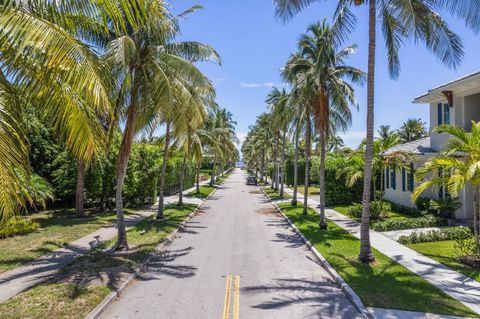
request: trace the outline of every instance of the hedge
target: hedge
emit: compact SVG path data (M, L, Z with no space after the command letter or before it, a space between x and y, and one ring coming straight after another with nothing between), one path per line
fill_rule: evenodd
M372 225L372 229L376 231L385 231L398 230L419 228L447 226L448 224L447 219L441 217L437 217L432 215L428 215L416 218L400 219L391 219L384 221L378 222Z
M467 227L459 226L461 227L456 227L446 228L438 230L433 230L426 232L414 232L407 236L401 236L398 241L402 244L410 244L426 242L430 242L448 240L462 240L470 238L473 236L471 229Z

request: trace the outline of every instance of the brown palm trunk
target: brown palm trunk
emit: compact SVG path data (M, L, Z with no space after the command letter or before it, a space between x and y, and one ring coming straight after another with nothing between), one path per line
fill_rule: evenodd
M375 90L374 86L375 74L376 32L376 0L369 0L369 35L368 58L367 92L367 132L365 153L364 172L363 199L363 205L361 222L360 237L361 244L360 248L359 259L362 263L369 263L374 261L375 259L371 248L369 228L370 194L371 181L372 175L373 138L374 120L374 96Z
M309 180L309 166L311 147L311 126L310 119L307 119L306 124L306 129L305 150L305 173L304 194L304 198L303 213L304 215L308 213L308 202Z
M283 197L284 193L285 175L285 153L286 135L286 129L283 134L282 148L281 167L281 182L280 193L280 197Z
M264 180L264 173L265 157L265 150L262 150L262 154L261 163L260 171L261 177L260 175L260 180L263 184Z
M199 193L200 193L200 187L199 182L200 184L200 179L199 175L200 173L199 164L197 164L196 167L196 192Z
M293 187L293 194L291 204L293 206L297 206L297 202L298 184L298 157L299 137L299 130L297 127L295 134L295 141L294 162L294 166Z
M134 128L137 114L136 113L136 107L135 103L132 103L127 110L127 118L125 130L119 152L117 163L117 173L116 196L117 229L118 233L117 243L115 247L116 250L128 250L128 246L124 216L123 203L122 191L132 145L135 132Z
M76 217L83 217L85 216L84 205L84 189L85 167L85 163L82 159L78 159L77 164L77 171L76 188L76 192L75 211Z
M478 233L478 210L480 198L479 189L477 186L474 186L473 191L474 195L473 220L474 235L475 241L475 249L476 255L480 255L480 247Z
M217 158L215 154L212 170L210 184L210 186L213 186L215 182L215 176L216 164Z
M187 157L185 155L183 158L181 173L180 180L180 185L179 198L178 205L181 206L183 205L183 199L184 181L186 165L186 161Z
M159 201L157 214L156 219L159 220L164 219L164 202L165 184L166 172L168 161L168 157L170 137L170 124L168 121L166 124L165 141L165 143L163 153L163 159L161 173L159 192Z
M320 176L319 180L320 184L320 219L319 223L320 229L327 229L327 225L325 215L325 162L326 142L325 144L326 135L323 127L320 131Z

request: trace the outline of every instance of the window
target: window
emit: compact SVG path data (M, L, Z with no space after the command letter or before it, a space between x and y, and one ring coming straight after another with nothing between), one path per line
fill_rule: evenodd
M443 124L450 124L450 108L448 103L446 103L445 105L444 103Z
M413 163L410 163L410 166L407 178L408 180L408 191L409 191L413 192L414 188L414 167Z
M388 189L390 186L390 170L388 166L386 169L385 178L386 176L386 188Z
M402 191L405 192L406 190L406 171L405 167L402 167Z
M391 178L390 176L391 182L391 188L394 190L396 190L396 171L395 167L392 167L391 172Z
M442 103L439 103L437 106L437 111L438 123L437 121L438 126L442 125L443 124L442 117L443 113L442 108Z

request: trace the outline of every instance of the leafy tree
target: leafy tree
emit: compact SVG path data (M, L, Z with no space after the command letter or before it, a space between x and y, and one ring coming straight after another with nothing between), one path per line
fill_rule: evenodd
M409 142L417 140L427 136L426 123L419 118L412 118L405 121L398 131L398 135L403 142Z
M371 263L374 259L370 243L369 218L374 136L375 64L377 21L381 24L387 50L388 68L390 75L393 79L397 78L400 72L400 65L399 50L402 44L411 40L415 42L423 42L428 49L440 59L442 63L455 69L459 64L463 55L463 47L460 39L448 26L439 11L445 10L464 20L466 25L478 32L480 28L480 3L476 0L466 0L461 2L454 0L433 1L429 0L393 0L389 1L369 0L336 0L337 5L336 15L344 12L345 8L368 6L368 60L367 83L367 132L365 148L363 206L361 224L361 242L359 258L360 262ZM274 0L276 16L287 21L299 12L320 0ZM353 24L355 20L352 15L350 20Z

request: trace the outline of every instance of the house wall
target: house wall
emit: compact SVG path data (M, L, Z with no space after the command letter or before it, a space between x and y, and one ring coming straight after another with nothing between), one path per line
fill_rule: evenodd
M404 192L402 186L402 169L397 167L396 172L396 187L395 191L389 184L385 191L385 199L405 206L411 207L415 207L410 198L412 192L408 190L407 184ZM413 161L414 166L414 170L416 170L424 165L424 164L429 157L427 156L416 156ZM437 198L439 194L435 194L432 190L428 190L421 196L424 197ZM419 185L416 180L414 183L414 189ZM405 183L409 182L406 178ZM386 183L386 177L384 182Z
M449 135L445 133L439 133L434 131L438 124L438 111L437 107L439 102L440 103L444 104L448 101L446 100L436 102L434 103L430 103L430 133L431 143L430 147L436 151L440 151L445 143L449 140ZM459 126L464 127L464 100L463 96L458 98L454 98L454 107L450 109L450 123Z
M471 131L471 121L473 120L477 122L480 121L480 94L474 94L476 95L471 95L464 98L464 109L463 107L464 114L462 123L457 125L464 127L467 131Z

